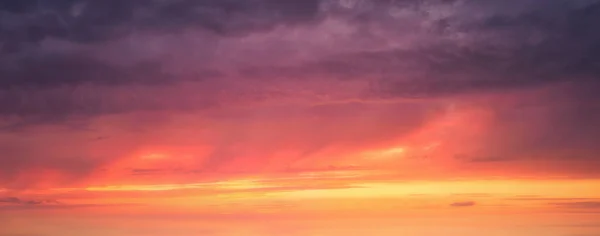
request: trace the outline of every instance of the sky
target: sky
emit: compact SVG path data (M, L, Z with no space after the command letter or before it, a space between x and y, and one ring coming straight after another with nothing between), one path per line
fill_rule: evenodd
M600 94L600 9L599 0L120 0L0 0L0 236L200 236L359 236L363 235L452 236L496 235L501 236L600 236Z

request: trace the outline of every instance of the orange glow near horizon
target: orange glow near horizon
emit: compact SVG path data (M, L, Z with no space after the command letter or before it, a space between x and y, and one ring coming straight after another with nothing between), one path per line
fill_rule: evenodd
M450 230L456 225L469 225L456 221L455 217L476 220L479 225L498 230L505 226L507 234L529 236L511 220L521 214L529 214L521 220L526 223L540 217L540 222L553 222L565 214L578 215L565 224L592 224L583 215L595 214L597 199L600 199L600 179L594 177L576 176L553 170L562 164L543 161L544 166L536 165L535 160L505 161L484 157L452 156L462 150L479 151L463 147L465 143L484 148L489 147L475 138L489 130L487 124L491 118L482 110L475 111L467 106L462 110L456 107L445 116L441 116L401 137L344 145L333 144L304 153L295 151L295 147L311 140L296 141L293 135L285 142L278 143L279 127L267 125L256 129L253 138L240 143L235 142L227 143L227 151L236 149L238 157L230 159L220 145L198 134L199 145L149 145L118 152L122 156L105 163L81 181L63 187L59 182L21 189L11 188L0 189L0 194L17 198L6 198L0 204L6 213L34 217L44 224L53 224L45 214L65 216L60 222L75 221L90 227L113 226L112 221L85 223L93 218L127 217L132 220L141 222L164 221L169 218L181 219L164 225L156 230L183 230L183 235L192 235L200 229L187 224L195 219L207 219L223 224L227 223L237 225L228 231L224 228L218 229L226 235L274 235L269 225L251 232L249 224L260 221L278 221L280 225L295 224L304 229L299 231L299 235L350 235L354 232L367 232L366 228L350 226L355 222L381 228L381 236L413 232L415 236L434 235ZM37 227L26 230L16 221L11 223L8 232L34 234L42 231L63 232L67 228ZM480 230L457 230L454 235L477 235ZM430 230L415 225L441 223L439 230ZM130 236L134 234L98 230L94 231L119 236ZM183 121L172 129L179 130L179 126L192 127ZM396 229L394 222L405 222L405 226ZM542 226L531 231L547 233ZM570 231L565 229L549 236L565 236L557 233ZM335 231L342 224L346 230ZM17 218L0 213L0 217ZM413 222L404 219L416 217ZM48 178L47 184L55 180Z

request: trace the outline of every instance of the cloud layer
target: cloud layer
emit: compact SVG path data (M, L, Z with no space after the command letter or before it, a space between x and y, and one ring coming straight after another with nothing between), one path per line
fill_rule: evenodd
M411 157L433 157L439 165L452 166L456 163L481 166L540 161L550 163L547 170L587 175L593 172L589 167L597 164L595 140L600 140L598 96L595 91L599 88L600 38L600 2L591 0L507 1L441 0L419 1L356 1L192 0L112 1L101 0L35 1L0 2L0 122L0 176L4 185L23 186L44 181L42 175L55 176L57 182L66 184L116 166L140 170L157 168L141 161L134 162L130 156L158 146L193 157L175 159L194 170L211 171L224 169L255 172L300 168L325 168L329 166L380 165L378 161L347 157L373 149L383 149L402 143Z

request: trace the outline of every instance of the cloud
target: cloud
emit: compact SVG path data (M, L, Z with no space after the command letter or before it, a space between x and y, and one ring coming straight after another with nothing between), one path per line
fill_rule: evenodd
M25 88L30 87L37 88L92 84L105 85L114 85L134 83L148 84L167 83L171 80L168 75L160 71L160 65L155 65L151 63L137 65L130 68L124 68L110 65L92 58L87 58L84 56L77 56L57 55L52 56L28 59L24 59L17 62L16 68L0 68L0 74L3 78L0 82L0 88L16 87Z
M207 145L211 149L201 153L186 153L196 157L190 168L211 172L235 169L256 172L289 168L307 169L334 166L356 161L342 158L367 149L385 148L400 143L417 147L440 143L428 156L443 159L446 155L462 165L518 165L524 161L568 162L552 168L571 173L593 173L590 163L598 161L595 142L600 137L597 89L600 31L597 24L600 2L552 0L546 1L359 1L191 0L111 1L14 1L1 3L0 46L0 138L11 144L0 148L6 155L0 157L0 177L16 186L42 179L26 172L59 172L60 179L80 180L146 147L165 143L176 146ZM94 146L83 140L108 134L120 137ZM66 127L72 132L62 139L56 132ZM50 129L57 136L49 137L42 130ZM451 158L463 154L467 159Z
M458 194L452 194L452 196L467 197L492 197L493 195L485 193L460 193Z
M596 200L593 198L558 198L544 197L528 196L530 197L524 196L523 197L519 197L509 198L505 200L527 201L579 201Z
M0 200L0 210L10 211L29 210L40 210L63 209L90 208L91 207L100 207L119 206L134 205L132 204L70 204L51 199L42 199L44 200L36 199L25 199L14 197L2 197Z
M88 156L87 157L77 156L62 156L61 151L44 154L43 152L44 146L38 146L39 151L33 151L18 145L10 147L3 145L0 148L4 154L0 160L0 176L2 185L9 187L27 186L31 180L40 177L39 175L50 174L46 177L49 179L56 178L66 183L79 181L93 171L98 166L103 162L99 159ZM36 170L40 173L32 172L24 175L24 170ZM53 171L55 174L51 174Z
M550 203L550 205L554 205L554 206L567 208L578 209L596 209L600 208L600 202L596 201L582 201L578 202L558 202Z
M131 173L134 175L149 175L164 174L164 172L169 171L171 170L165 169L131 169Z
M222 89L234 91L249 78L261 84L271 84L262 88L239 88L243 90L255 90L251 96L265 96L273 86L281 88L304 86L315 92L323 83L309 84L317 77L339 88L360 79L363 83L351 96L371 99L401 97L445 96L476 91L501 90L541 86L559 81L586 79L596 76L594 62L597 32L591 24L598 4L578 4L560 0L525 4L460 1L427 1L423 3L404 1L393 3L385 1L349 4L342 1L305 1L294 3L265 0L243 1L180 1L151 1L124 3L114 1L98 2L75 1L68 4L24 4L20 7L5 6L7 12L38 15L53 12L81 25L82 38L99 38L82 45L70 42L68 37L45 39L29 53L22 53L22 57L8 56L4 60L22 65L5 73L2 87L79 85L86 82L104 84L174 82L182 80L173 77L200 69L208 78L231 77L233 83ZM103 31L118 31L123 24L139 24L140 32L119 37L100 37L114 34ZM265 28L250 34L234 34L228 37L205 34L207 27L220 32ZM113 65L117 61L140 56L128 67ZM169 33L159 29L185 28L185 33ZM266 25L286 24L278 28L259 26L263 20ZM188 58L196 63L189 66L180 58ZM326 16L317 22L308 24L319 15ZM463 12L481 12L478 18ZM17 24L10 27L25 30L25 25ZM322 91L335 97L339 91ZM291 22L304 22L304 25L287 24ZM255 60L257 54L264 54L260 60ZM197 86L215 86L208 82ZM392 27L401 21L403 27ZM277 64L288 60L285 66Z
M463 155L456 155L455 158L461 161L472 162L476 162L474 163L481 162L485 163L488 162L502 162L515 160L515 157L471 157Z
M85 208L111 207L119 207L135 205L137 204L79 204L57 204L55 205L3 205L5 206L0 205L0 210L7 211L14 211L35 210L67 210Z
M314 96L328 95L332 99L380 99L445 96L475 92L531 88L563 81L586 80L598 75L594 65L598 36L592 22L599 4L581 4L558 0L524 4L463 1L390 2L384 1L370 3L358 2L351 4L341 1L305 1L294 3L265 0L243 1L180 1L89 2L79 1L61 4L55 3L6 5L4 11L11 13L14 23L4 27L23 32L30 24L37 25L36 17L51 15L74 25L72 34L80 36L49 36L27 50L2 58L10 68L0 68L0 88L11 87L10 92L27 93L22 87L77 86L85 84L129 86L162 83L177 84L191 77L208 79L203 83L194 84L196 88L220 89L232 92L226 96L245 95L241 100L256 101L260 97L273 99L297 96L299 86ZM250 30L252 34L213 35L205 33L208 28L216 32L241 32ZM115 33L133 25L140 28L138 33ZM79 100L74 96L65 96L67 105ZM33 22L25 22L26 14L33 14ZM464 12L481 12L478 18ZM176 34L162 29L179 29ZM401 21L403 27L392 27ZM44 99L57 95L45 94ZM80 108L68 108L77 113ZM269 27L280 23L283 27ZM11 97L1 99L9 103ZM135 110L136 105L124 109ZM95 101L80 101L85 104ZM34 90L43 94L45 90Z
M0 198L0 204L7 205L14 205L27 206L48 205L59 204L59 202L55 200L28 200L22 199L15 197L3 197L5 198Z
M470 201L466 201L462 202L455 202L450 204L451 207L471 207L476 205L476 202Z
M7 39L19 42L38 42L48 37L58 37L82 43L90 43L124 37L138 29L150 28L156 30L174 31L189 28L198 28L225 35L243 33L267 29L279 24L309 21L316 17L319 7L319 1L313 0L298 2L284 2L268 0L236 1L192 1L188 0L162 1L157 0L149 1L87 1L75 0L77 1L54 2L22 1L23 3L8 2L0 6L0 10L8 15L8 20L2 29L14 33Z

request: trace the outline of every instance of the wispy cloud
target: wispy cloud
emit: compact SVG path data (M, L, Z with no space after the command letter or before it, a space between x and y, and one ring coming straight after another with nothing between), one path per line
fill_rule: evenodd
M9 205L20 205L27 206L44 205L48 205L59 204L59 202L55 200L27 200L15 197L3 197L5 198L0 198L0 204Z
M600 209L600 201L577 201L575 202L557 202L549 203L549 204L554 206L567 208L580 209Z
M450 204L451 207L471 207L476 205L476 202L472 201L465 201L461 202L455 202Z
M520 197L508 198L505 200L524 201L592 201L597 199L595 198L566 198L548 197L536 196L532 196L530 197Z
M25 199L14 197L5 197L0 199L0 210L10 211L31 210L53 210L85 208L101 207L122 206L132 206L138 204L74 204L66 203L59 201L51 199L41 200Z

